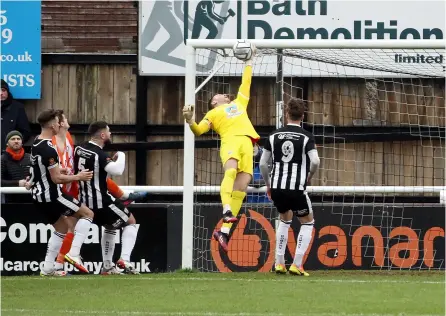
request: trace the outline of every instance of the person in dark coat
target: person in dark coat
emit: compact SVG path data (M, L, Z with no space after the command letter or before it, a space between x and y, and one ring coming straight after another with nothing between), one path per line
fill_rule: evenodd
M22 145L22 134L18 131L10 131L5 138L5 142L7 145L6 150L1 157L1 187L25 187L26 179L29 175L30 165L30 154L25 152ZM12 195L7 195L6 202L15 202L24 200L23 194Z
M29 139L31 135L31 131L28 119L23 105L14 99L12 93L10 92L8 84L1 78L1 138L2 142L6 137L8 133L14 130L19 131L23 135L22 138L23 144ZM6 142L2 146L2 150L6 148Z

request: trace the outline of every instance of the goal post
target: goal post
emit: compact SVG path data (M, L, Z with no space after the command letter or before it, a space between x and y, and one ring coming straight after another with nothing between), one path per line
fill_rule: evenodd
M380 95L388 93L385 86L392 83L385 79L375 80L375 78L436 78L445 77L440 65L409 63L392 64L391 56L397 59L396 52L411 54L425 53L429 55L433 52L444 54L446 41L442 40L248 40L258 48L259 56L254 63L254 78L257 71L262 72L261 76L276 78L273 125L279 128L283 122L283 90L295 88L292 78L310 77L357 78L374 81L370 89L372 94ZM199 260L209 261L206 247L210 247L210 242L202 239L210 236L196 223L197 218L206 217L206 211L195 213L196 194L219 194L219 173L218 156L214 153L207 153L197 157L196 138L185 123L184 136L183 205L182 268L198 268L194 262L196 250L194 244L199 239L201 249L197 252L204 256ZM185 105L194 105L195 115L205 113L207 109L203 108L209 96L216 93L227 93L218 89L231 89L233 84L223 79L227 76L241 79L241 62L236 60L231 54L232 48L238 39L189 39L186 46ZM368 180L345 184L341 183L311 186L306 190L310 193L331 194L417 194L438 195L445 190L444 182L440 185L400 185L377 185ZM440 140L440 149L438 159L444 163L444 122L429 125L437 114L436 109L428 108L432 112L422 115L429 116L422 124L419 113L408 113L409 121L408 128L411 135L427 141L433 136ZM266 191L264 187L256 188L250 187L248 192L261 195ZM207 261L198 267L204 271L215 271ZM374 170L364 171L355 166L355 171L371 177ZM444 90L442 95L415 95L421 97L444 98ZM322 167L331 172L337 172L327 164ZM336 145L328 145L327 150L337 151ZM352 163L369 162L365 156L361 162L355 158ZM414 80L411 84L413 89L420 88ZM439 162L435 165L430 172L437 172ZM313 117L324 113L314 112L309 115ZM421 147L429 147L427 151L435 146L422 144ZM330 158L336 161L345 159L347 153L343 158ZM389 115L400 115L391 110ZM312 75L305 74L309 67ZM217 136L212 134L211 139L217 140ZM292 77L290 82L286 81L285 77ZM347 147L344 139L340 145ZM400 174L395 172L392 176L396 178ZM196 177L203 179L197 184ZM412 118L419 122L412 124ZM197 163L202 165L197 171ZM397 104L397 109L401 108L401 104ZM371 57L374 60L363 60ZM411 96L409 91L405 97ZM427 88L421 84L421 89ZM288 97L294 95L288 92ZM379 99L375 102L385 102ZM320 135L323 140L326 135ZM400 162L396 161L395 166Z
M194 183L194 160L195 140L194 136L187 123L184 126L184 151L183 198L182 246L182 265L183 269L192 268L193 258L193 229L190 229L193 227ZM185 88L185 105L195 105L196 71L196 63L195 48L190 45L186 45L186 65Z

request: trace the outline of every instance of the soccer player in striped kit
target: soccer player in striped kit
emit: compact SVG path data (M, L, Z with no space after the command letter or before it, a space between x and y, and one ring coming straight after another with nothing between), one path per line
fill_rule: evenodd
M108 124L103 121L98 121L90 124L88 131L90 135L90 141L76 147L74 155L74 164L75 172L86 169L93 171L93 176L90 181L79 181L79 199L92 209L95 215L95 223L99 226L104 226L105 228L102 240L108 242L108 248L107 252L103 252L103 258L104 262L103 267L102 274L116 274L106 272L114 269L114 265L112 261L115 242L116 229L122 229L122 243L120 259L117 262L117 266L124 270L125 273L134 274L139 273L131 262L130 257L136 241L137 235L137 231L136 220L132 214L119 199L113 200L109 192L107 182L108 175L122 175L125 168L125 154L122 152L118 152L115 159L110 158L103 149L105 145L111 142L111 133Z
M87 235L94 216L92 210L75 198L61 191L60 184L89 180L94 175L87 168L77 174L68 175L59 165L59 158L56 150L50 139L59 132L60 125L57 113L51 108L40 113L37 119L41 127L41 134L35 138L32 146L30 159L31 163L30 172L30 179L26 182L25 186L32 194L36 209L44 215L44 221L51 224L55 230L48 242L48 247L44 265L41 272L41 276L65 276L64 270L55 270L54 263L61 246L69 225L75 225L75 233L70 249L70 263L83 272L89 272L84 266L80 257L80 249Z
M70 126L66 116L62 110L56 110L57 115L60 123L60 128L58 133L52 137L52 142L57 151L60 164L66 174L74 174L74 152L75 146L69 130ZM143 193L125 193L111 178L107 178L107 189L114 198L125 201L125 205L129 204L133 201L142 199L146 195ZM71 244L74 236L73 227L69 227L59 252L55 265L56 270L63 270L63 264L65 260L65 256L71 248ZM103 257L108 257L108 254L113 252L114 248L114 237L117 232L105 230L101 240L101 245ZM62 192L75 198L79 197L79 186L78 182L71 182L62 185ZM119 274L112 262L105 262L101 272L103 274Z
M276 234L276 256L275 271L282 274L287 272L284 257L288 239L288 231L292 221L293 213L297 216L301 224L300 232L299 232L294 260L289 270L289 274L310 276L303 268L303 258L311 241L314 222L312 206L306 190L307 185L317 170L320 163L313 134L303 129L301 124L306 108L305 103L299 99L291 98L287 104L286 109L287 125L274 131L267 139L260 162L260 169L267 186L267 195L272 200L280 215L280 222ZM268 163L272 157L272 171L270 180Z

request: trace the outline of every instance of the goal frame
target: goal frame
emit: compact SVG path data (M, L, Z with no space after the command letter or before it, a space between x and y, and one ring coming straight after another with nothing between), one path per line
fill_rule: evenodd
M258 48L279 49L446 49L446 40L322 40L318 39L312 40L281 40L248 40ZM194 203L194 194L197 190L194 184L195 137L187 123L184 127L183 191L182 240L182 269L193 269L193 225ZM204 86L196 87L196 49L231 49L239 39L190 39L186 41L185 85L185 105L194 105L196 100L195 94ZM420 192L439 193L445 191L444 187L389 187L381 186L371 187L344 187L309 187L308 192L332 192L336 191L348 193L359 193L372 192L376 193ZM280 106L282 100L276 99L276 107ZM216 73L212 72L206 82ZM276 125L281 124L280 120L276 120ZM196 107L194 106L194 118Z

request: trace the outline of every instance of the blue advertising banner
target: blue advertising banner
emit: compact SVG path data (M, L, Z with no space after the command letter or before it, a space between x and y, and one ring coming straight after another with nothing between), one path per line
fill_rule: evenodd
M11 1L2 0L0 4L0 34L1 46L0 50L1 58L1 77L9 84L10 90L15 99L41 99L41 1L23 1L19 0Z

